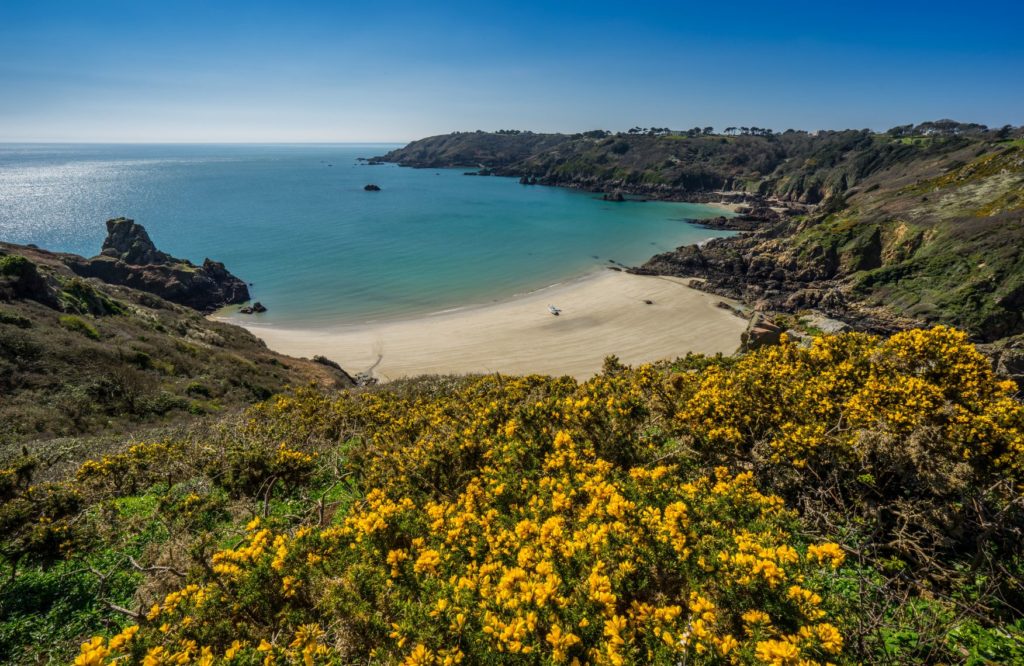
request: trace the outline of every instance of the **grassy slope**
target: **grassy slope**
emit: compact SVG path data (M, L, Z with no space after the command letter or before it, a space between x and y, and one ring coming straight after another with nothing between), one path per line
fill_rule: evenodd
M290 385L301 386L313 382L335 387L345 379L326 366L273 353L259 339L238 327L210 321L197 312L138 291L74 277L63 265L58 254L3 244L0 259L8 266L23 257L33 264L28 270L38 276L35 296L49 303L7 293L9 298L0 302L0 403L0 440L6 452L29 440L113 432L179 423L197 415L218 414L264 399ZM0 275L0 287L13 283L14 275Z
M68 660L87 635L115 636L126 625L142 627L128 645L134 660L160 646L173 655L191 640L211 646L217 659L237 640L245 663L273 655L301 664L307 646L316 661L395 663L407 657L462 653L466 663L522 663L524 646L540 661L617 655L629 663L713 663L725 648L738 663L772 663L772 656L796 649L808 663L982 663L1022 658L1020 473L1024 466L1024 411L963 336L942 329L904 334L887 342L852 334L823 340L809 350L792 345L762 350L740 359L689 358L676 364L629 370L609 361L604 374L587 383L539 377L426 378L338 396L309 391L259 405L244 416L86 463L68 483L29 489L17 476L33 464L28 458L0 477L0 518L11 536L3 555L22 552L17 579L0 589L0 658L11 661ZM149 616L129 620L107 604ZM769 611L768 619L745 620L749 610ZM560 643L555 626L579 640Z
M846 198L847 208L794 235L788 242L804 252L826 244L840 255L841 276L853 297L869 306L878 306L925 323L946 322L963 328L988 341L1024 331L1024 242L1024 150L1012 141L967 146L932 160L924 159L888 168L866 180Z

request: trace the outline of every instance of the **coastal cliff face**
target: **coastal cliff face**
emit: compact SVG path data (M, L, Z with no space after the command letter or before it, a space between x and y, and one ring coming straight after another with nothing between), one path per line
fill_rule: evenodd
M692 201L744 201L748 214L709 224L749 232L658 255L634 271L641 273L699 277L702 289L744 300L762 310L795 313L810 307L844 319L860 329L886 333L921 324L950 323L969 331L977 341L991 341L1024 333L1024 129L987 130L979 126L940 121L878 134L865 130L737 136L653 132L611 134L599 131L573 135L544 135L548 145L510 163L511 148L489 160L486 149L492 135L469 133L424 139L381 158L411 166L445 166L453 140L494 173L524 178L525 182ZM539 134L502 136L503 145L521 140L521 149L532 149Z
M850 320L856 327L885 333L915 325L948 323L969 331L977 340L989 342L1024 332L1024 147L1019 141L970 145L932 159L905 162L891 166L845 192L841 204L795 219L778 222L737 238L713 240L701 247L691 246L653 257L636 272L704 277L703 288L751 302L763 309L793 312L813 307Z
M117 218L106 221L108 233L100 255L89 259L69 255L66 261L69 268L80 276L97 278L107 283L123 285L155 294L169 301L190 307L203 312L211 312L226 305L241 303L250 299L247 285L228 271L222 263L206 259L200 267L186 260L175 258L157 249L143 226L127 218Z
M528 178L533 183L612 193L617 191L661 198L694 201L720 200L722 190L738 196L771 198L779 202L812 205L847 191L869 176L901 162L948 152L976 139L957 135L954 141L909 142L864 130L813 133L790 131L782 134L756 135L615 134L599 131L570 135L462 133L425 138L375 159L413 167L484 167L494 174Z

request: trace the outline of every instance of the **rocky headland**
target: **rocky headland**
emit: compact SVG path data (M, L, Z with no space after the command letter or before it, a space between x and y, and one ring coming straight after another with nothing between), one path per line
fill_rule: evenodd
M141 226L120 218L108 223L109 234L101 255L92 259L33 247L0 242L0 411L0 456L14 443L164 427L239 408L296 386L351 387L355 382L340 366L285 356L269 350L261 340L242 328L206 318L204 311L248 297L244 284L218 263L209 260L196 267L157 250ZM100 445L90 440L69 440L54 449L54 460L65 454L74 456L78 446Z
M976 341L987 345L1007 372L1020 377L1024 355L1024 128L989 129L975 124L935 121L879 133L863 130L776 133L746 127L715 135L710 129L673 132L662 129L560 134L462 132L419 140L376 159L413 167L475 167L499 175L519 177L521 184L561 186L595 192L613 202L633 197L731 204L738 214L695 222L711 228L739 231L736 236L683 247L657 256L632 271L637 273L693 277L695 287L743 301L761 319L825 315L860 330L884 333L943 322L967 330Z
M242 303L250 299L246 283L229 272L222 263L207 258L200 267L184 259L178 259L158 250L143 226L126 217L107 220L107 235L99 255L89 259L65 254L65 263L74 272L83 277L96 278L110 284L117 284L152 293L166 300L209 313L226 305Z

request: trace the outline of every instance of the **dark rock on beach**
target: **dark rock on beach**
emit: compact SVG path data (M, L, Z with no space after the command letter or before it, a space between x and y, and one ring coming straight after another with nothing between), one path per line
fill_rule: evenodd
M200 267L186 260L176 258L158 250L143 226L128 218L116 218L107 221L108 234L100 255L90 259L69 255L63 260L71 270L82 277L97 278L111 284L117 284L152 293L167 300L205 312L211 312L225 305L240 303L249 300L249 292L245 282L231 274L222 263L207 258Z
M738 231L752 231L760 228L776 219L778 214L768 209L775 217L775 218L750 214L745 214L731 217L721 216L715 218L691 220L692 223L707 229Z

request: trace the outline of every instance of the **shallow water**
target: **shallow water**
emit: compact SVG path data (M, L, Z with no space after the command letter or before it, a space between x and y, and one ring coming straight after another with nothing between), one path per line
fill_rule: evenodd
M0 145L0 239L91 256L97 253L105 235L104 220L124 215L144 224L160 250L198 262L208 256L224 262L233 273L253 283L252 294L270 309L254 322L308 326L372 321L495 301L578 276L614 262L635 266L654 254L725 233L698 228L684 220L721 215L719 210L701 205L659 202L608 203L592 194L540 186L522 186L513 178L463 176L464 169L416 170L389 165L367 166L356 159L385 153L391 145ZM381 192L364 192L367 183L379 184Z

